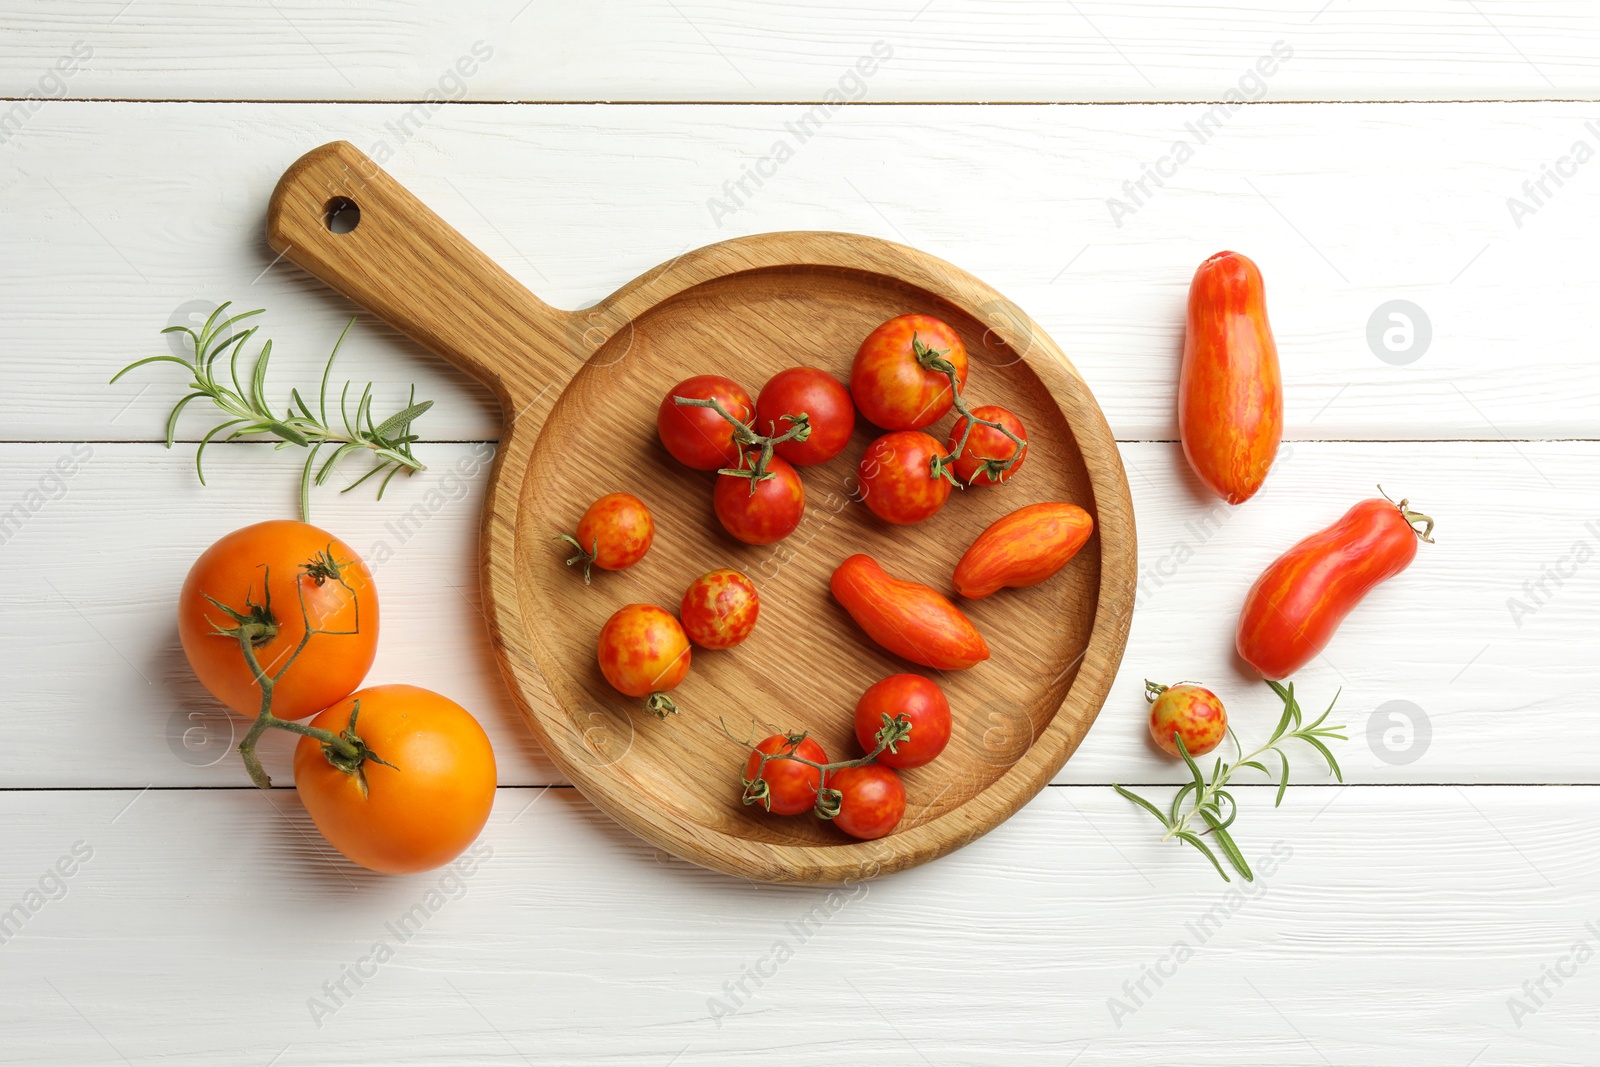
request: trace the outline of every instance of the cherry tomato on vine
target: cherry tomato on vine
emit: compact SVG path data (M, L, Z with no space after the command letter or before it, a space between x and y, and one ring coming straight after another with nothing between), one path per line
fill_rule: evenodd
M210 597L246 618L263 634L251 643L261 669L270 676L290 665L273 690L272 713L282 719L300 719L338 702L358 687L374 661L379 630L379 603L370 570L349 546L325 531L300 521L276 520L251 525L224 536L203 553L191 567L179 596L179 637L188 662L205 689L228 707L252 718L259 713L262 695L237 637L216 633L217 627L235 628L240 621L206 598ZM308 619L314 633L295 659Z
M1182 738L1185 747L1191 756L1197 757L1211 752L1225 739L1227 727L1227 712L1219 698L1209 690L1199 686L1185 683L1167 687L1146 681L1146 694L1152 705L1149 718L1150 732L1157 745L1170 755L1179 757L1180 753L1174 738L1175 733Z
M769 760L763 770L757 752L752 752L746 763L744 774L746 797L754 796L750 784L762 779L766 784L766 797L749 801L776 815L796 815L811 810L815 805L821 781L821 771L793 760ZM772 735L755 747L760 754L792 753L818 764L825 764L829 761L820 745L807 736L796 744L786 735Z
M858 702L854 717L854 729L858 742L867 753L876 749L878 732L884 725L885 714L891 720L902 715L910 721L912 731L906 738L879 752L877 762L889 767L904 769L922 766L930 762L944 750L951 736L952 720L947 698L934 682L920 675L901 673L884 678L867 689Z
M775 453L796 466L817 465L833 459L849 442L855 423L855 408L848 390L831 375L817 368L795 367L778 372L763 387L756 401L756 432L775 438L789 431L791 425L782 416L806 413L811 431L804 441L792 440L775 445Z
M1020 419L1008 409L993 405L974 407L971 412L978 418L1001 423L1024 442L1020 448L1000 430L982 423L975 424L963 449L952 465L955 475L964 485L983 486L1007 482L1019 472L1027 456L1027 435ZM956 450L969 421L963 416L952 427L945 450L947 454ZM995 470L989 461L1009 461L1015 452L1018 458L1005 470Z
M723 568L706 573L691 583L682 600L680 616L685 633L693 643L707 649L717 650L730 648L744 641L754 629L759 613L759 599L756 588L749 578L737 570Z
M294 754L294 785L320 833L343 855L364 867L385 873L410 873L434 869L456 858L478 837L490 814L496 790L496 763L488 737L473 716L457 704L436 693L410 685L383 685L360 690L321 714L310 724L337 733L350 729L374 756L348 771L332 763L318 740L301 736ZM352 712L359 701L359 711L352 728Z
M658 410L658 433L663 444L675 459L692 469L705 470L741 466L741 449L733 439L734 427L711 408L678 405L673 398L716 399L731 416L747 424L754 416L754 406L748 394L740 385L728 378L715 375L700 375L684 380L669 390Z
M921 431L899 431L878 437L864 453L858 468L858 477L864 502L880 519L897 524L912 524L925 520L937 512L949 498L952 487L947 478L932 476L931 464L934 457L946 454L936 439Z
M618 691L630 697L650 697L649 709L661 715L674 708L664 694L678 685L688 673L691 660L691 649L686 635L677 618L661 608L651 604L629 604L616 611L603 626L598 639L598 662L605 679Z
M740 541L754 545L766 545L782 540L795 530L803 519L805 502L804 488L796 468L775 455L767 463L766 473L772 475L755 482L755 492L751 492L752 479L724 473L717 478L713 493L713 504L716 515L726 531Z
M877 764L841 768L829 773L827 785L841 794L839 811L832 820L833 824L850 836L865 840L881 838L895 829L903 818L906 806L906 794L899 776L890 767Z
M949 362L961 387L965 386L968 374L968 357L964 344L954 330L942 321L929 315L911 314L895 317L877 327L863 342L852 363L849 387L856 407L867 420L886 430L917 430L934 423L950 410L953 400L948 373L927 366L935 358Z
M569 542L578 552L566 561L569 566L582 561L585 584L590 582L591 566L613 571L629 568L645 557L653 541L654 523L650 511L637 497L621 492L604 495L590 505L579 521L575 535L564 535L559 539Z

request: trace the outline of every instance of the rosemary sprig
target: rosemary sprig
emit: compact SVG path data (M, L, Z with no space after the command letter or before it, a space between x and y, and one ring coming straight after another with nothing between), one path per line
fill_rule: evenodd
M192 400L209 398L228 418L208 431L201 439L195 459L199 480L205 484L202 461L206 446L225 432L224 442L262 433L278 438L277 449L292 445L310 449L301 473L300 506L302 519L309 522L311 485L323 485L343 459L362 450L370 452L375 464L340 492L347 492L375 475L383 474L377 493L380 500L391 477L403 470L410 474L427 468L412 454L411 445L420 438L410 430L415 420L432 407L433 401L416 402L414 385L405 408L377 423L372 413L372 383L366 384L353 415L347 406L351 383L347 381L338 398L339 427L329 423L328 393L333 363L355 320L347 323L327 360L322 377L315 414L296 388L290 390L291 403L282 416L275 414L266 397L266 375L273 342L266 339L249 372L247 385L240 380L240 355L260 328L257 324L234 335L233 326L263 312L262 308L227 317L228 301L215 310L198 332L182 325L168 327L161 332L186 334L194 352L193 360L173 355L159 355L137 360L116 373L111 383L144 364L174 362L191 373L190 391L177 402L166 420L166 446L172 448L179 416ZM230 350L227 379L218 380L218 362ZM332 453L318 465L318 456L326 446Z
M1289 760L1281 745L1295 739L1310 745L1323 757L1336 779L1342 783L1342 773L1326 741L1345 739L1342 725L1323 726L1339 694L1318 719L1306 725L1291 682L1287 687L1269 679L1268 684L1284 703L1284 712L1268 741L1246 755L1230 727L1228 733L1240 756L1231 765L1219 757L1208 776L1204 774L1175 732L1176 745L1193 778L1179 789L1166 811L1118 784L1113 789L1154 816L1165 829L1161 841L1175 838L1200 850L1227 882L1232 880L1204 839L1208 834L1232 866L1247 882L1255 877L1229 830L1238 815L1237 803L1227 789L1233 774L1243 768L1251 768L1279 781L1274 807L1280 805L1289 783ZM1278 756L1282 773L1276 774L1262 761L1270 754ZM1190 800L1191 807L1180 815L1186 799Z

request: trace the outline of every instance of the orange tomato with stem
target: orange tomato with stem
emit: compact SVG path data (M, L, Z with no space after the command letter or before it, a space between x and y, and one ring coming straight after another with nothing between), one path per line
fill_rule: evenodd
M1083 509L1065 502L1041 502L1008 513L985 529L962 556L954 573L954 586L960 595L973 599L986 597L1001 589L1029 587L1041 583L1061 570L1078 553L1093 531L1093 520Z
M1173 737L1181 737L1185 748L1191 756L1197 757L1211 752L1225 739L1227 730L1227 714L1222 702L1209 690L1191 683L1181 683L1169 687L1146 681L1145 686L1147 699L1151 704L1149 727L1154 741L1162 750L1175 757L1182 756Z
M618 691L630 697L647 697L646 707L661 718L679 709L666 693L681 683L688 672L692 657L688 639L678 619L660 607L648 604L628 604L616 611L603 626L598 639L598 663L604 677Z
M968 354L962 340L948 324L930 315L908 314L888 320L872 331L862 344L853 360L850 377L850 392L857 409L870 422L886 430L917 430L936 422L949 411L954 401L949 373L954 372L958 385L964 388L969 370ZM944 371L940 361L951 369Z
M576 549L576 554L566 560L568 566L582 562L585 585L591 582L591 566L612 571L627 569L642 560L651 547L655 530L652 514L643 502L630 494L618 492L603 496L590 505L581 517L575 535L562 535L557 539L567 542Z

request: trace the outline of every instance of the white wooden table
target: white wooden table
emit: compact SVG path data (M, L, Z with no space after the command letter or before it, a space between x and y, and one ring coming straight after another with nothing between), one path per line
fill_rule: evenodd
M1593 712L1600 505L1600 381L1594 292L1600 281L1600 9L1583 2L1308 0L1028 3L1017 0L828 0L802 5L706 0L319 5L309 0L2 0L0 11L0 843L0 943L0 1062L23 1064L807 1064L1593 1064L1600 949L1600 844L1592 827L1600 720ZM369 318L356 327L340 370L396 402L409 382L438 404L421 422L428 474L395 482L386 501L320 492L315 517L361 550L384 543L385 635L371 681L409 681L448 693L480 716L500 756L501 792L470 879L376 877L344 863L317 838L291 787L256 793L229 749L236 730L186 672L172 618L176 589L195 554L230 528L294 512L293 459L249 443L214 450L209 489L192 472L197 409L168 453L160 429L178 383L156 372L109 388L105 380L206 299L267 307L280 387L312 378L350 307L265 248L262 213L275 177L305 149L342 136L365 148L528 286L558 306L579 307L680 250L735 235L788 228L853 230L913 244L974 271L1031 311L1089 378L1123 447L1136 502L1144 579L1123 670L1099 723L1056 783L1003 827L942 862L843 892L744 885L664 856L607 822L556 775L509 706L475 601L474 532L497 416L485 391ZM1181 776L1143 740L1142 678L1204 678L1223 691L1247 734L1266 729L1274 701L1232 664L1231 629L1243 588L1278 551L1380 483L1439 519L1438 543L1352 617L1299 686L1324 702L1339 687L1348 788L1329 784L1309 760L1279 811L1267 787L1242 790L1241 843L1275 868L1246 892L1229 891L1195 853L1156 845L1153 823L1108 788L1114 780L1161 792ZM1199 497L1175 442L1173 395L1185 290L1195 264L1227 246L1262 264L1286 375L1287 445L1266 490L1236 511ZM831 92L849 98L732 214L709 205ZM1428 328L1396 353L1371 340L1398 299ZM389 925L420 902L427 922L402 940ZM271 738L268 768L288 783L287 746ZM421 502L428 521L399 531L394 521ZM869 78L850 73L876 47L885 58Z

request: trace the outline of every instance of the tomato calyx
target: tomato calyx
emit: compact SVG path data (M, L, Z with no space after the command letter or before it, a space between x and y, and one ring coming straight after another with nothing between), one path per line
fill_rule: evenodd
M788 441L803 442L809 438L811 430L808 414L804 412L782 415L779 420L790 424L789 429L780 435L761 435L751 425L738 420L714 397L702 399L673 396L674 402L680 406L709 408L733 426L732 439L740 446L741 464L740 468L723 468L718 470L719 474L750 479L750 493L754 495L758 483L776 476L767 470L774 453L774 446ZM746 468L742 466L745 453L752 450L758 453L751 467Z
M830 820L838 816L842 803L842 792L827 786L827 775L838 770L875 763L879 754L886 749L894 751L894 746L907 739L912 732L912 723L905 714L892 716L883 713L883 725L877 733L874 750L861 757L850 760L821 763L799 755L797 750L809 735L805 733L783 733L784 743L780 751L771 753L761 751L753 742L759 725L752 722L751 738L743 740L736 738L723 722L723 730L731 739L749 749L759 760L754 777L741 776L742 791L741 800L747 806L761 804L765 810L771 811L769 788L764 773L768 762L793 761L818 771L820 776L814 813L819 819Z
M334 556L331 543L306 563L301 565L301 575L312 580L316 586L321 587L329 581L334 581L347 586L342 575L343 569L350 564L349 560L339 560Z
M360 699L353 702L348 727L321 743L323 755L333 767L345 774L356 778L363 798L367 797L368 787L364 769L365 762L370 761L399 770L373 752L355 732L360 708Z
M1002 481L1001 475L1021 460L1026 443L1008 427L997 421L977 417L962 396L957 367L944 357L948 350L935 349L923 342L914 331L912 338L913 354L919 366L926 370L943 374L949 379L952 402L951 406L960 420L965 419L965 427L954 449L947 455L935 455L930 462L931 478L945 478L953 486L964 489L967 484L975 484L980 476L986 477L992 485ZM963 483L953 472L953 464L965 451L973 429L980 424L997 430L1013 443L1012 455L1005 459L983 458L967 483Z
M646 709L655 715L658 719L665 720L669 714L679 714L679 707L666 692L659 691L650 693L645 702Z
M1435 543L1432 534L1435 524L1435 520L1429 516L1409 509L1409 499L1403 498L1397 503L1378 485L1379 491L1390 503L1394 504L1402 517L1421 541L1425 543ZM1417 528L1419 523L1424 525L1422 529Z
M1181 681L1169 686L1153 682L1147 679L1144 684L1145 694L1147 702L1153 704L1159 697L1163 693L1169 689L1184 686L1199 686L1199 683L1188 681Z
M234 621L232 626L221 626L211 619L213 632L218 635L246 642L253 648L267 644L277 637L280 625L271 610L271 587L267 585L263 603L258 604L253 601L249 592L246 593L245 611L241 612L203 592L204 598Z
M573 566L581 561L583 565L583 578L585 585L591 584L591 572L593 564L598 555L598 537L594 538L591 546L586 549L573 535L561 534L553 540L567 542L576 549L576 553L565 561L567 566Z

